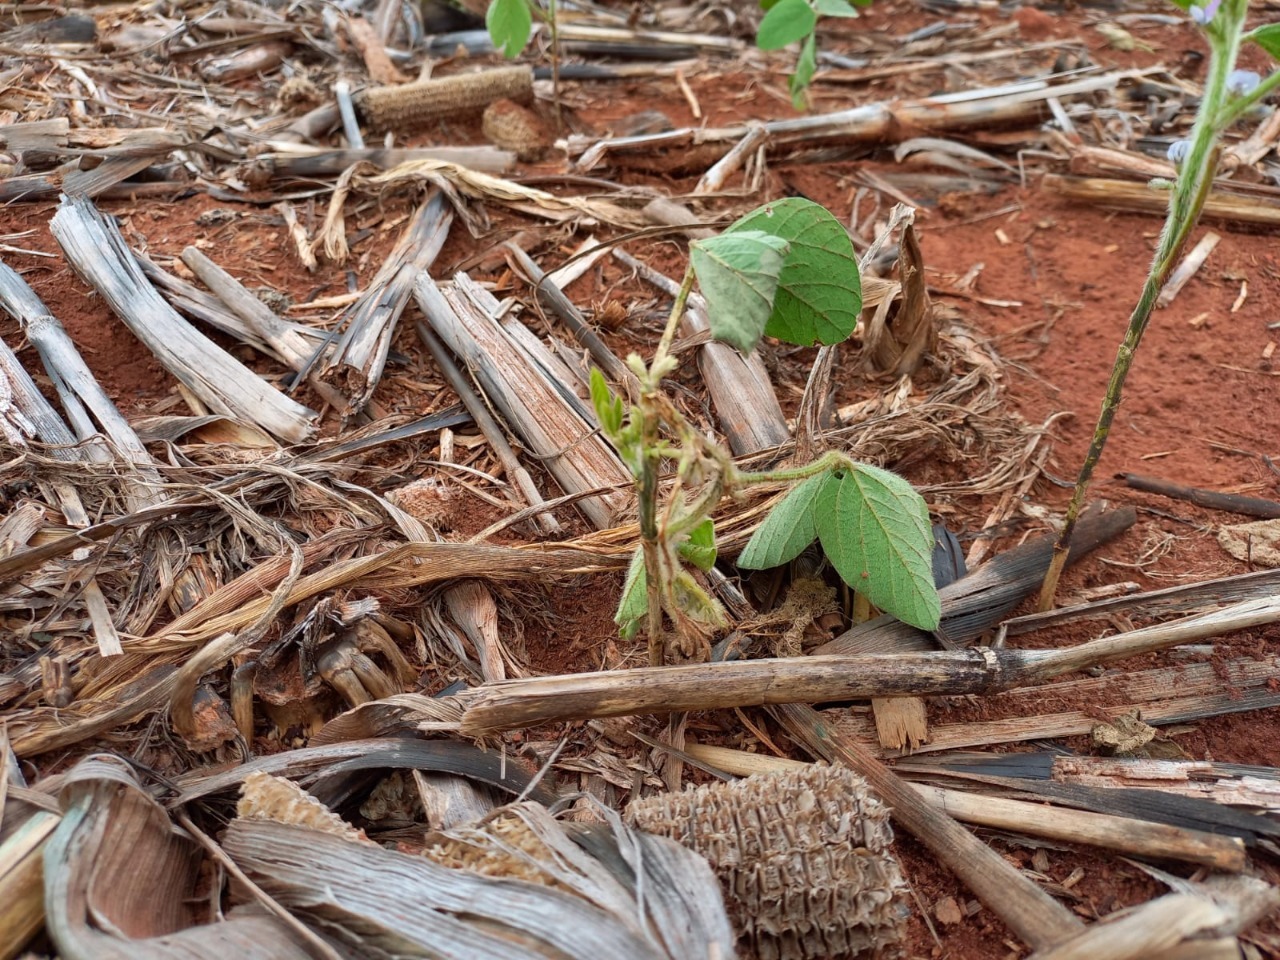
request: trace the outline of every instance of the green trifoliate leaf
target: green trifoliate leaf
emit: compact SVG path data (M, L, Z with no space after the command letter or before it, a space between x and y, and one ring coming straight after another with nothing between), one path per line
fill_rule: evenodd
M919 629L935 630L940 620L940 604L932 573L933 538L924 500L906 481L890 472L859 464L854 468L834 472L835 481L823 488L815 505L819 539L827 556L844 581L880 609Z
M699 569L705 572L711 569L717 558L717 549L715 541L714 521L708 517L688 534L688 539L679 545L678 552L681 557Z
M757 46L763 50L775 50L802 39L813 31L817 21L817 16L807 0L779 0L768 11L760 24L757 34Z
M734 236L743 231L758 231L784 238L790 246L780 277L765 333L790 343L806 346L816 343L833 344L845 340L855 330L862 307L862 295L858 263L848 234L836 218L822 206L804 198L787 198L761 207L736 222L722 236Z
M621 600L614 618L623 639L630 639L635 636L640 626L645 620L648 612L647 591L647 577L643 551L642 547L637 549L632 558L624 583Z
M713 337L735 347L746 355L752 351L763 334L774 305L774 297L789 245L785 239L768 233L752 230L743 230L693 242L690 246L690 260L707 303L709 324Z
M832 474L825 472L805 480L795 487L775 506L755 532L738 559L738 566L748 569L767 569L787 563L799 556L818 536L815 505L822 490L832 478Z
M509 59L517 57L524 49L530 37L532 28L532 18L528 0L492 0L486 15L486 27L495 48Z

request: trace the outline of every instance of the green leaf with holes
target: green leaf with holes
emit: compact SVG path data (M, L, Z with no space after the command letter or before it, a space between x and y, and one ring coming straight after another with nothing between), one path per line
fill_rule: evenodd
M820 494L832 477L832 473L824 472L799 483L774 507L754 533L738 559L738 566L748 569L766 569L779 566L796 558L818 537L817 518L814 508Z
M879 468L859 464L853 468L832 472L833 481L822 488L815 504L819 540L829 560L845 582L881 610L923 630L936 630L942 611L932 572L933 542L927 508L922 498L903 478Z
M495 48L509 59L515 58L523 51L529 40L532 29L532 18L528 0L492 0L486 14L486 27Z
M780 274L790 247L786 239L757 230L743 230L693 242L690 246L690 260L707 305L712 336L735 347L748 355L760 340L772 312Z
M762 20L757 32L757 46L763 50L776 50L802 39L814 31L818 16L807 0L779 0L768 11Z
M767 335L798 345L833 344L845 340L856 328L862 305L862 294L858 264L849 235L837 219L820 204L799 197L784 199L762 206L733 224L721 237L729 237L744 232L761 232L785 239L789 247L765 331Z

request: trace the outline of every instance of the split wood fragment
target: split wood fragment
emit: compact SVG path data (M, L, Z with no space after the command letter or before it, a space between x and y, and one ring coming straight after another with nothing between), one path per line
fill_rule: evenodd
M160 296L143 275L117 227L96 210L88 199L66 197L49 225L73 268L101 294L117 315L181 383L215 412L252 423L287 442L299 442L312 435L314 412L288 398L188 324Z
M1061 608L1043 613L1034 613L1005 620L1000 626L1000 636L1013 637L1053 625L1058 625L1120 613L1149 616L1172 613L1183 613L1217 607L1236 601L1272 595L1280 591L1280 570L1263 570L1254 572L1100 600Z
M1202 507L1266 519L1280 518L1280 501L1220 492L1192 487L1134 474L1123 474L1125 484L1132 488L1194 503Z
M912 100L874 102L840 112L765 122L762 126L771 145L818 141L879 142L892 139L900 131L910 131L910 135L972 129L1040 117L1045 101L1052 98L1064 99L1116 88L1121 82L1142 76L1141 72L1125 71L1052 84L1037 80ZM683 129L662 133L590 142L584 138L570 137L565 144L571 156L578 155L577 167L584 171L594 168L611 152L685 147L690 144L741 140L752 128L745 124L726 128Z
M487 406L481 401L438 339L427 326L420 322L414 325L418 336L436 363L437 367L483 434L501 463L507 476L519 490L526 503L532 506L541 506L546 502L528 471L523 465ZM548 511L538 515L537 525L546 533L554 535L561 531L560 524Z
M189 246L182 251L182 260L201 281L237 316L278 355L289 368L300 373L307 369L309 360L315 354L315 344L303 336L294 325L281 320L273 311L197 248ZM307 379L322 399L340 411L346 407L346 401L336 388L312 374Z
M586 319L555 282L552 276L545 273L522 248L509 242L506 247L518 267L533 283L536 293L568 327L578 341L589 353L606 377L615 384L626 388L625 392L633 398L639 397L639 383L636 377L588 324Z
M60 820L59 814L40 809L19 809L28 806L10 802L6 806L6 824L5 838L0 844L0 960L10 960L20 954L27 943L44 925L43 848Z
M1272 689L1280 680L1280 662L1273 658L1228 661L1219 668L1216 664L1194 663L1107 676L1063 681L1003 691L1002 698L1010 713L1005 719L935 724L930 728L929 741L914 748L913 753L918 754L1089 734L1100 724L1098 710L1066 709L1043 713L1043 702L1089 703L1118 689L1125 699L1106 708L1109 717L1139 709L1144 723L1158 725L1188 722L1212 716L1280 706L1280 693ZM876 730L859 715L846 716L839 724L859 738L873 738Z
M1118 919L1101 921L1068 942L1035 952L1028 960L1138 960L1157 956L1199 933L1207 932L1225 923L1228 915L1208 899L1187 894L1172 893L1142 905Z
M299 145L284 141L274 141L266 145L266 151L254 158L254 169L268 176L283 180L291 179L304 180L317 177L336 177L359 163L380 170L389 170L402 164L420 161L437 161L457 165L488 174L506 173L515 165L516 158L514 153L485 145L406 148L366 147L362 149L336 149Z
M414 289L417 301L432 331L464 362L488 399L499 410L536 456L544 459L547 467L567 493L593 494L602 489L608 491L579 500L580 509L598 530L611 527L629 497L633 478L601 436L583 404L570 401L496 319L499 305L494 297L464 274L457 275L451 285L441 289L425 271L418 276Z
M1191 251L1187 253L1170 276L1157 298L1156 304L1158 308L1168 307L1194 275L1198 272L1221 239L1219 234L1209 230L1197 243Z
M324 359L320 377L340 390L346 401L341 410L345 417L361 412L368 403L382 376L398 321L413 292L414 279L432 265L446 241L454 215L443 191L435 191L415 212L397 244L363 294L345 313L338 325L346 327Z

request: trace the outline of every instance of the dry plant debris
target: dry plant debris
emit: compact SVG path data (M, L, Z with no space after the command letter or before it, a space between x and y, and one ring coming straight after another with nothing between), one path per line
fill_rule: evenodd
M905 881L893 852L888 809L873 795L863 779L849 769L818 764L795 773L749 777L732 784L715 784L634 802L626 810L629 821L647 831L674 839L704 855L720 880L745 949L764 960L793 960L900 955L903 923L909 911Z
M1148 382L1176 392L1207 364L1212 388L1132 407L1142 474L1177 462L1194 507L1142 495L1103 517L1091 546L1131 564L1148 538L1170 555L1110 569L1083 558L1073 607L1014 617L1037 576L1077 415L1093 409L1087 355L1125 262L1143 260L1155 219L1098 212L1162 208L1145 181L1175 174L1165 149L1186 133L1200 86L1192 34L1146 10L1006 14L973 4L883 0L823 36L809 113L795 114L780 83L793 61L749 46L758 16L723 6L571 7L518 66L494 55L473 3L445 15L432 3L149 2L0 5L0 304L0 586L0 960L30 951L72 957L591 956L839 956L943 953L969 960L1030 948L1063 957L1121 942L1192 958L1280 952L1274 909L1280 756L1269 749L1278 694L1273 520L1226 522L1222 510L1275 508L1275 484L1273 330L1280 266L1255 229L1277 222L1280 114L1267 105L1248 135L1230 135L1207 209L1216 231L1184 266L1163 318L1181 337ZM608 617L637 534L627 472L597 432L585 388L590 364L628 393L627 352L645 351L677 285L669 245L787 194L813 195L845 222L863 263L865 310L853 341L812 354L768 347L747 359L708 338L697 297L681 325L671 397L688 421L755 470L836 449L912 478L972 569L943 592L943 626L933 636L857 609L818 554L752 577L730 564L779 494L767 491L731 502L714 517L722 561L701 579L733 617L712 662L636 672L642 653L616 637ZM728 751L887 765L896 778L871 789L844 765L704 785L759 770ZM961 838L984 870L923 856L907 835ZM789 715L754 705L848 690L875 698ZM880 742L885 703L913 712L912 750ZM1235 433L1199 424L1186 406L1216 404L1245 418ZM838 670L873 655L893 680L870 689ZM1211 454L1181 461L1163 421L1181 438L1212 432ZM916 820L882 801L899 786L922 797ZM504 695L548 697L536 727ZM1119 856L1200 865L1155 870L1142 875ZM1042 404L1026 384L1047 375L1056 393ZM758 671L748 694L719 680ZM807 581L814 602L787 603Z

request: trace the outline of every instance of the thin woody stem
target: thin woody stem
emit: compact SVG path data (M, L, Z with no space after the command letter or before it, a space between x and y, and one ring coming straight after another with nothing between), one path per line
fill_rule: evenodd
M1192 135L1190 151L1171 196L1167 218L1150 271L1118 352L1091 443L1076 484L1039 597L1039 610L1046 611L1053 607L1057 586L1069 553L1071 539L1096 466L1106 444L1121 399L1125 381L1160 292L1179 257L1211 191L1219 155L1217 141L1222 129L1217 123L1226 101L1227 79L1236 61L1247 2L1223 11L1225 27L1220 37L1210 36L1212 55L1202 103Z

